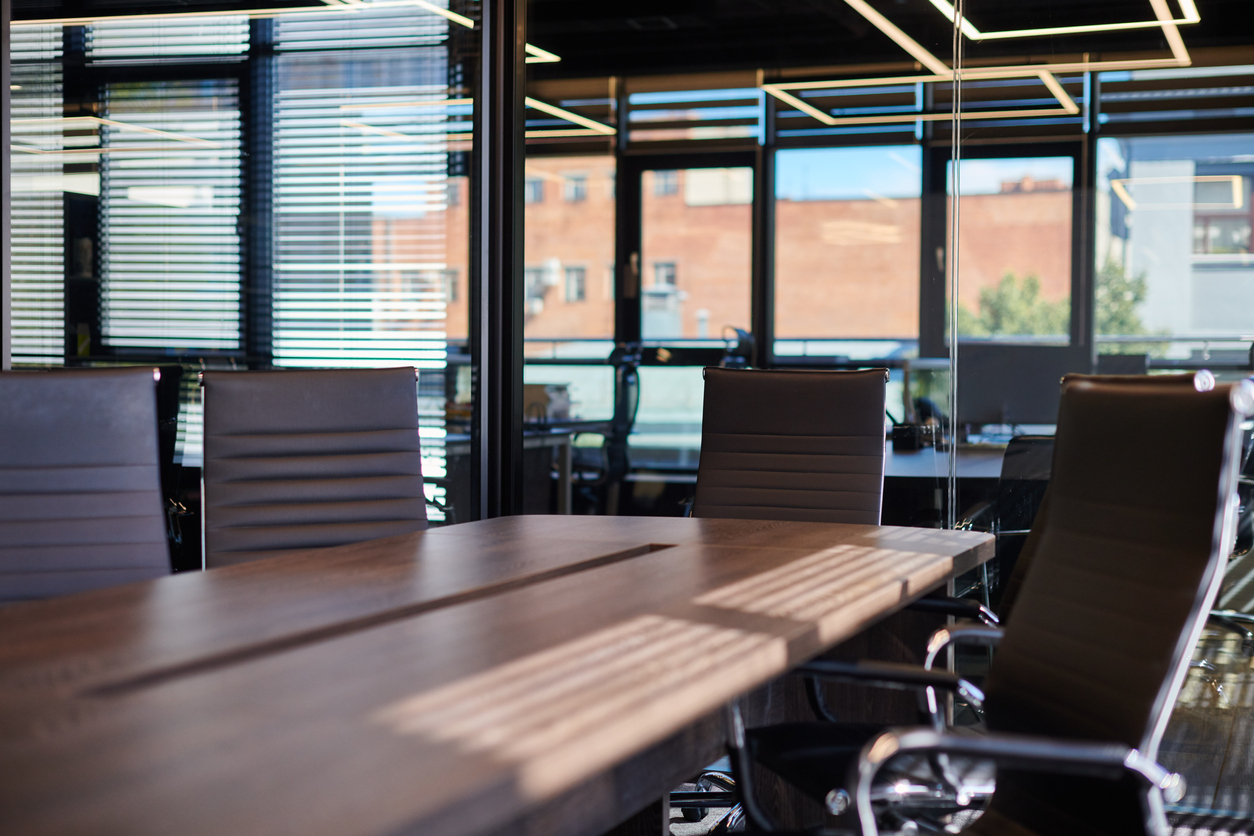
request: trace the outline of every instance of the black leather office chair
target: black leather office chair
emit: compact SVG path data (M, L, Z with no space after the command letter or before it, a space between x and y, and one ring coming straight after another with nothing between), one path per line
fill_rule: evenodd
M413 368L204 373L204 495L205 566L210 568L279 555L291 550L348 544L427 528L419 439L415 377Z
M884 411L888 370L836 371L755 370L711 367L704 370L705 384L701 452L692 515L696 517L793 520L863 524L879 524L882 503L886 445ZM726 803L733 781L717 766L698 777L697 792L672 793L672 806L679 806L688 820L699 819L708 807ZM806 682L811 702L821 711L822 700L815 682ZM720 825L725 829L740 813L735 809Z
M83 591L170 574L170 566L160 480L154 371L149 367L132 369L0 373L0 604Z
M885 454L884 407L888 370L833 371L754 370L706 368L701 454L692 516L879 524L882 503Z
M953 734L937 727L880 733L825 723L792 724L749 733L747 743L761 761L828 806L845 789L852 789L863 834L877 832L873 798L891 802L893 789L872 791L881 768L937 753L995 760L1002 766L988 811L966 832L1018 836L1158 834L1164 830L1163 802L1183 795L1183 781L1154 764L1158 746L1198 636L1221 584L1235 518L1230 500L1238 468L1240 415L1254 413L1254 385L1220 386L1199 393L1192 387L1079 380L1064 386L1049 495L1028 544L1035 549L983 690L986 734ZM808 673L826 673L843 679L959 690L977 702L981 695L951 674L920 669L894 671L883 666L811 662ZM942 760L935 790L953 792L952 776ZM734 749L742 789L747 752ZM767 830L771 824L752 801L746 806ZM981 627L986 641L995 638L991 628Z

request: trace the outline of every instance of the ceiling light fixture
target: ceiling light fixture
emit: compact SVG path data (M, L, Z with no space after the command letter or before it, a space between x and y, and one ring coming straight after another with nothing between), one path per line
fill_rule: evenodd
M1054 96L1066 112L1073 115L1079 114L1080 108L1053 74L1046 70L1042 70L1037 74L1040 79Z
M423 9L469 29L475 29L475 20L424 0L377 0L368 4L357 0L321 0L324 5L289 8L158 13L127 15L71 17L12 21L10 26L63 25L87 25L100 22L145 20L169 18L191 18L247 16L251 19L271 18L289 15L334 13L339 14L399 7L415 7ZM526 63L552 63L561 61L560 56L530 44L525 44Z
M905 113L871 117L834 117L829 113L815 107L788 92L789 89L836 89L922 81L951 81L948 76L898 77L878 79L841 80L830 82L800 82L792 84L761 83L760 87L767 93L829 126L905 123L916 121L934 121L950 118L950 114ZM1007 110L966 113L962 118L983 119L999 117L1034 117L1080 114L1080 108L1051 71L1038 69L1032 72L1016 70L1016 77L1035 78L1042 82L1059 103L1061 109Z
M961 30L968 39L976 41L1002 39L1011 39L1125 30L1157 28L1165 24L1182 25L1199 23L1201 19L1193 0L1179 0L1183 17L1173 18L1166 6L1165 0L1158 0L1164 8L1160 14L1155 0L1150 0L1155 7L1156 20L1152 20L1105 24L1093 24L982 32L963 15ZM955 17L954 6L947 0L929 0L952 24Z
M473 105L473 98L459 98L455 99L444 99L396 102L386 102L351 103L338 106L341 111L350 110L385 109L398 108L458 106Z
M1128 178L1110 179L1111 188L1128 210L1143 209L1178 209L1182 208L1218 210L1231 209L1235 210L1244 208L1243 175L1181 175L1175 176ZM1169 203L1153 203L1139 204L1127 190L1127 186L1146 185L1172 185L1206 183L1226 183L1230 184L1232 195L1231 204Z
M612 126L589 118L573 112L527 96L525 100L526 105L540 111L563 119L574 124L579 125L599 135L614 136L618 131ZM527 132L527 136L533 136L532 132ZM553 133L544 135L559 135Z
M145 134L184 143L200 145L211 148L221 148L221 143L193 136L141 126L129 123L92 116L79 116L77 117L64 117L21 119L12 119L10 125L16 129L45 125L61 130L90 129L101 126L114 127L120 132L131 132ZM99 149L88 147L68 149L73 152L94 152Z
M864 0L845 0L846 3L928 69L937 74L950 73L950 67L875 10Z
M1185 46L1178 29L1165 0L1149 0L1161 25L1163 33L1174 56L1181 66L1188 66L1192 63L1191 58Z
M524 45L527 55L525 59L525 63L549 63L560 62L562 59L555 54L535 46L528 43Z

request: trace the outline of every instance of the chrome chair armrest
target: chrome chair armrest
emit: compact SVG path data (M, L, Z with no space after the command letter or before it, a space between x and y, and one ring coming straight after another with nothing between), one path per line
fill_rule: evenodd
M946 597L923 597L906 606L906 609L919 612L928 612L972 619L994 627L1000 624L998 617L988 608L976 601L964 598Z
M1164 800L1172 804L1183 798L1186 788L1185 778L1167 770L1135 749L1121 743L1066 740L1026 735L996 733L977 735L945 733L922 727L890 729L867 743L850 777L850 784L855 787L854 805L864 836L874 836L878 833L871 805L871 787L878 770L892 757L904 753L930 753L956 755L992 760L1001 765L1058 773L1117 778L1125 771L1133 772L1162 792Z
M1004 629L996 626L970 624L972 625L957 625L940 628L931 635L927 644L927 653L924 664L925 669L932 670L936 659L945 648L952 644L959 644L994 647L999 643L1004 633Z
M978 687L953 673L928 669L920 666L881 662L845 662L819 659L812 661L794 669L793 673L816 678L858 683L892 689L923 691L926 698L926 709L937 729L944 728L944 717L935 693L937 689L953 692L965 699L979 711L982 707L985 695Z

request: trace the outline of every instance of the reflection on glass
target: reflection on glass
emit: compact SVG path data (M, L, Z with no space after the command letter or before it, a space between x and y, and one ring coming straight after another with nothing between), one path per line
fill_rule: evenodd
M614 189L615 161L613 157L584 157L531 157L526 161L525 212L525 335L528 340L569 341L612 338L614 318ZM549 355L553 343L528 343L528 356Z
M751 167L734 168L711 168L643 172L642 194L641 311L644 340L691 339L720 339L725 327L750 328L751 238L753 184Z
M529 364L524 367L524 383L529 386L540 385L559 388L566 401L567 414L563 417L553 414L544 415L548 418L593 421L605 421L613 418L615 386L615 369L608 365L541 365Z
M1097 270L1095 323L1100 354L1145 353L1186 359L1215 360L1230 352L1234 360L1243 359L1254 330L1254 257L1251 253L1251 184L1254 180L1254 134L1213 136L1106 138L1099 140L1096 248Z
M701 367L673 367L645 366L640 368L640 400L633 431L629 441L632 468L695 469L700 451L704 387Z
M820 354L872 358L915 353L919 328L918 299L921 150L918 146L784 150L776 153L776 355Z
M1071 272L1073 157L1039 157L961 160L960 247L958 327L960 337L1063 345L1069 341Z

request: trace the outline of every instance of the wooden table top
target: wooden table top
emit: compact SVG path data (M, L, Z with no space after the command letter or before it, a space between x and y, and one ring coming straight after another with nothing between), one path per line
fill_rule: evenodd
M992 537L976 533L814 523L610 517L512 517L186 575L0 610L0 808L5 834L471 834L490 830L662 739L992 555Z

